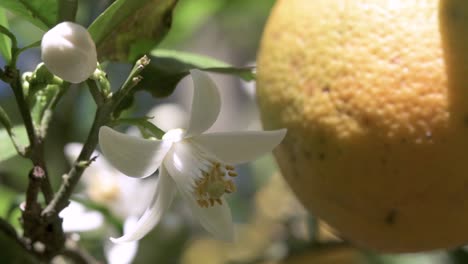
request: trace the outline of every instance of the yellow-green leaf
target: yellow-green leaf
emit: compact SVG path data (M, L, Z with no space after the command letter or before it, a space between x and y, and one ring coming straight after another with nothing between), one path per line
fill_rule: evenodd
M27 20L38 27L43 30L47 30L55 25L57 21L57 0L0 0L0 7L2 7L16 15L21 17Z
M8 159L17 155L17 152L14 146L6 129L0 129L0 162ZM21 125L22 126L15 126L11 129L15 137L17 142L25 146L28 144L28 138L25 127Z
M6 35L2 34L0 34L0 54L1 54L7 63L11 60L11 41ZM0 25L8 29L9 28L8 23L4 9L0 7Z
M172 12L178 0L117 0L108 8L90 25L89 30L96 44L98 50L98 54L101 60L125 61L125 62L134 60L138 56L143 54L150 50L161 41L171 26L172 16Z

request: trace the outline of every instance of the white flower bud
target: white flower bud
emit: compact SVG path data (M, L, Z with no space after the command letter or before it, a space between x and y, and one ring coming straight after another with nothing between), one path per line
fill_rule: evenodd
M95 70L97 66L97 54L95 45L89 33L85 28L78 24L70 22L62 22L44 34L41 44L42 59L49 71L66 81L73 83L79 83L86 80Z

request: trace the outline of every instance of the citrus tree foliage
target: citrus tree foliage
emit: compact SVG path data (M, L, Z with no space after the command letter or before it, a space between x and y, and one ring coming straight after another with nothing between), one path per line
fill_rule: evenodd
M22 263L48 262L60 255L81 262L93 262L76 242L71 240L65 232L67 228L66 222L62 222L63 209L76 207L68 204L79 181L89 182L89 178L81 177L86 170L97 159L96 150L99 130L103 126L115 126L121 124L128 124L138 127L145 137L160 138L165 133L145 116L121 117L132 104L137 91L161 98L169 96L181 79L195 69L237 76L251 82L255 77L251 68L234 67L223 62L202 55L157 48L171 28L177 0L116 0L111 3L85 28L76 19L76 14L82 3L76 0L1 0L0 5L0 53L1 57L0 80L13 94L6 109L0 106L0 162L9 162L15 155L31 161L24 171L24 177L29 178L27 186L22 186L22 195L16 203L8 190L1 190L1 204L11 204L12 207L0 208L5 219L0 219L0 241L12 241L11 251L3 256L9 260L15 259ZM95 103L90 109L95 109L91 126L83 145L73 149L66 149L71 163L70 171L48 171L48 165L54 162L45 155L50 150L46 143L57 115L56 108L78 86L87 87ZM33 28L43 36L41 49L44 63L39 63L32 72L21 72L19 65L23 63L23 52L41 45L41 36L29 43L24 43L10 27L11 19L25 21L27 27ZM124 222L101 204L77 197L73 198L86 208L99 211L101 216L120 233L125 230ZM111 84L105 66L113 63L126 64L133 67L121 84ZM10 104L19 110L19 118L12 119ZM86 45L83 41L88 33L90 38ZM86 70L82 70L81 61L85 61ZM96 54L98 62L97 69L95 65ZM21 217L21 222L12 220ZM76 68L67 69L71 64Z

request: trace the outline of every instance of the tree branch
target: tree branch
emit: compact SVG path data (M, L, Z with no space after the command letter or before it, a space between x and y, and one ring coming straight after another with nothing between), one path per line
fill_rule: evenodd
M99 106L103 104L104 100L104 98L100 91L98 86L97 85L95 80L91 79L87 79L86 82L86 83L93 98L97 106Z
M110 120L111 109L107 103L97 110L93 124L79 156L68 173L63 176L63 181L54 199L46 206L42 214L46 216L56 214L68 205L68 201L85 168L91 164L90 158L98 142L98 138L99 128Z
M61 255L68 258L68 259L73 261L73 263L78 264L97 264L101 263L99 262L92 256L85 251L79 248L75 241L71 241L73 240L68 240L66 244L67 244L67 247L62 251Z
M100 127L110 122L113 112L121 102L129 93L132 88L136 86L141 79L139 75L145 66L149 64L149 60L145 55L142 58L138 60L129 75L127 79L117 93L109 99L105 100L98 108L95 115L95 118L89 133L81 152L68 174L64 175L62 184L55 197L47 206L42 213L46 217L58 214L60 211L68 205L68 201L84 170L91 164L92 160L90 158L98 142L98 135Z
M50 202L53 197L53 191L48 176L43 153L43 140L37 135L32 118L30 111L30 108L25 98L19 74L19 71L11 66L6 66L6 73L11 81L10 85L14 93L17 104L27 132L28 137L30 144L27 149L25 155L29 157L35 166L40 166L45 172L43 181L42 182L42 189L46 202Z

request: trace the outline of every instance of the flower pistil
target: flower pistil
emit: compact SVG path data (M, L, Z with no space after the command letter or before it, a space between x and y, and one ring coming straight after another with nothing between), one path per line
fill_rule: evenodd
M202 172L203 177L195 181L195 186L194 193L196 197L196 200L199 206L205 208L211 207L215 205L215 202L222 206L221 196L227 193L229 194L235 192L236 188L235 183L228 177L233 177L237 176L233 166L227 165L222 166L220 162L215 162L211 168L211 170Z

